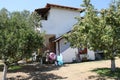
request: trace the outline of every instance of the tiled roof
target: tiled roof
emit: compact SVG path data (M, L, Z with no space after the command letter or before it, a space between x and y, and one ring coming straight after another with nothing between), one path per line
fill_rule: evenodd
M44 7L48 8L55 7L68 9L79 11L81 12L82 10L83 9L71 7L65 6L54 4L46 3L48 4Z
M36 11L40 14L44 14L48 12L50 9L50 8L54 7L67 9L73 10L81 12L85 11L84 10L80 8L77 8L65 6L53 4L46 3L48 4L43 8L39 8L34 10Z

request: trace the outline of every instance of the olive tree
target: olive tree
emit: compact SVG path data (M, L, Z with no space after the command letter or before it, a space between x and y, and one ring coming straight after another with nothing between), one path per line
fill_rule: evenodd
M39 28L40 22L40 16L37 17L37 13L30 13L30 12L25 10L21 12L16 11L14 12L9 12L6 8L5 10L4 8L0 10L0 59L2 59L4 64L3 76L3 80L6 80L6 77L7 69L9 66L11 64L18 61L19 60L23 58L29 57L33 52L42 46L43 40L42 34L37 31L36 32L35 26L36 24Z
M94 51L100 50L98 51L104 51L106 58L112 59L111 60L111 70L114 71L115 71L115 57L120 55L119 53L120 51L120 15L120 6L119 1L117 2L112 3L108 9L103 9L99 11L96 9L94 7L90 2L90 0L83 0L84 4L82 4L82 8L83 6L85 10L85 14L83 18L78 18L77 17L78 21L73 27L73 30L69 33L65 35L65 38L70 42L72 47L86 47Z

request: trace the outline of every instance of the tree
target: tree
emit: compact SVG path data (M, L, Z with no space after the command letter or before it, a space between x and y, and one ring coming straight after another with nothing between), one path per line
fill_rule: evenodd
M0 10L0 59L2 59L4 63L3 78L3 80L6 80L6 77L7 69L9 66L11 64L18 61L19 60L23 58L27 58L28 57L36 50L42 46L43 40L42 34L34 29L36 28L35 25L39 26L40 24L40 16L36 17L38 18L34 17L37 16L37 13L32 13L32 14L28 11L25 10L21 12L10 12L3 8L3 9Z
M115 57L118 56L119 56L120 46L120 16L120 7L119 2L115 2L115 4L111 4L109 8L107 9L103 9L99 11L96 9L94 7L91 3L90 5L90 0L84 0L82 6L85 7L85 13L84 18L78 18L77 17L78 21L74 26L72 32L64 36L70 42L72 47L87 47L92 50L95 51L99 50L100 51L104 51L106 58L112 59L111 60L111 71L115 71Z

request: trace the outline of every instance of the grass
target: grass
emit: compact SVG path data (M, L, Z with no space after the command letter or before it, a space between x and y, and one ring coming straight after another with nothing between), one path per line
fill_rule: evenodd
M9 67L8 70L12 70L10 71L14 70L18 70L24 67L20 65L13 65ZM0 71L2 71L4 66L3 64L0 64Z
M116 71L114 72L112 72L110 68L98 68L91 71L95 72L101 76L105 77L116 78L120 78L120 68L116 68Z
M22 68L22 66L16 65L12 66L11 66L7 69L10 70L17 70Z
M19 70L23 68L23 66L17 65L13 65L15 66L10 66L8 69L8 71L14 71ZM0 71L3 71L4 66L2 65L0 65Z

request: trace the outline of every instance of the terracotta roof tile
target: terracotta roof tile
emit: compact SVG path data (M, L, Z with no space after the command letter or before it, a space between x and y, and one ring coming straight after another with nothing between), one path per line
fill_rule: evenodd
M52 6L53 7L61 8L73 10L81 12L85 11L84 10L80 8L77 8L65 6L53 4L46 3L48 4L43 8L39 8L34 10L36 11L40 14L42 14L42 15L48 12Z
M65 6L54 4L46 3L48 4L44 7L48 8L55 7L61 8L70 9L82 12L84 10L80 8L68 7L70 6Z

